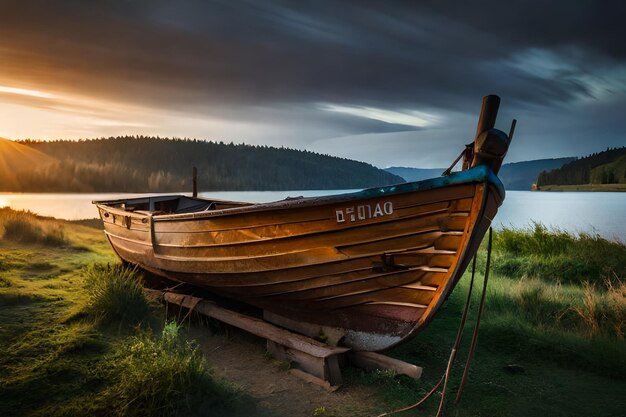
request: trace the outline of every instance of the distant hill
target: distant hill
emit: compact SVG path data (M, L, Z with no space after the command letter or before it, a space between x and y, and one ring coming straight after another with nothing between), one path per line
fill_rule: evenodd
M553 185L575 185L598 184L622 184L626 183L626 147L619 148L610 148L602 152L592 154L586 157L577 159L566 164L560 168L548 171L542 171L538 177L537 183L538 187Z
M169 139L127 136L75 141L22 141L18 143L8 141L10 146L40 157L24 165L15 167L19 180L7 181L13 171L0 172L0 191L41 192L174 192L191 190L191 178L192 166L198 167L198 185L200 191L221 190L281 190L362 188L386 185L402 182L401 178L365 163L304 151L263 146L236 145L198 140ZM0 149L0 158L5 154Z
M539 173L543 171L559 168L565 164L577 159L573 157L563 157L565 158L544 159L503 164L498 175L507 189L514 190L530 190L533 184L536 183Z
M445 168L424 169L420 168L400 167L389 167L384 170L390 173L401 177L408 182L418 181L432 178L440 176L445 169Z
M0 138L0 187L7 190L17 187L18 183L18 175L23 171L30 169L34 166L45 166L54 163L56 159L28 146L6 139Z
M564 157L566 158L544 159L505 164L502 166L498 176L502 181L506 189L515 190L530 190L532 185L536 182L538 176L541 171L558 168L567 163L576 159L573 157ZM440 176L446 168L426 169L403 167L391 167L385 169L390 173L401 176L407 181L417 181Z

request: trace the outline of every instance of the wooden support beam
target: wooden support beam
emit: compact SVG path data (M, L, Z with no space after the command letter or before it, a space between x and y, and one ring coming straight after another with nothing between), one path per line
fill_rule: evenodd
M306 336L300 335L279 327L266 321L223 308L212 302L188 295L158 290L143 289L148 297L161 299L188 309L193 309L199 313L208 316L266 339L268 352L278 359L294 362L299 369L292 372L297 375L308 375L303 379L328 388L342 384L341 366L346 360L346 354L351 363L366 370L389 369L399 374L403 374L415 379L420 379L423 368L373 352L355 352L345 347L331 346ZM265 313L266 317L284 326L312 334L319 334L320 330L316 325L305 323L297 323L281 316ZM339 339L342 334L336 333L335 337Z
M313 339L285 330L259 319L241 314L218 306L211 302L199 300L197 297L181 294L166 292L164 296L165 301L187 308L191 308L195 306L195 311L217 319L223 322L242 329L260 337L268 339L287 347L307 353L312 356L323 358L341 353L347 352L351 348L341 347L331 347Z
M323 338L324 342L325 343L332 346L337 346L341 340L345 335L345 331L339 328L319 325L291 319L268 311L264 311L263 316L264 320L290 330L294 331L312 338Z
M353 351L348 354L350 362L355 365L366 370L371 370L388 369L400 374L406 375L415 379L420 379L423 370L424 369L415 365L374 352L367 352Z
M338 355L334 355L322 358L309 355L308 353L286 347L270 340L267 340L267 351L276 358L282 360L296 363L299 368L308 373L324 381L328 381L333 386L338 386L342 384L342 378L338 360Z
M208 316L266 339L268 352L278 359L295 362L297 366L311 375L307 380L314 378L320 379L314 382L325 387L324 381L331 386L339 386L342 382L341 371L339 365L339 356L350 350L350 348L331 346L305 336L293 333L262 320L220 307L213 303L193 296L155 290L145 289L145 293L152 298L161 298L168 302L189 309L193 309L199 313Z

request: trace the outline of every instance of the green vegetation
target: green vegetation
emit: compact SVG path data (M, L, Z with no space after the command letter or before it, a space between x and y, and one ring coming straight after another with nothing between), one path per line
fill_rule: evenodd
M626 403L623 393L626 389L626 246L589 235L575 236L536 224L525 230L504 229L495 233L491 274L476 355L461 402L457 405L454 401L462 373L478 303L482 279L478 275L469 320L460 352L453 370L448 392L447 415L465 416L488 415L511 416L613 416L622 414ZM413 404L427 393L443 374L455 336L469 285L469 273L466 273L436 318L419 336L389 353L396 357L425 367L424 375L419 382L385 372L368 373L353 368L346 373L349 384L366 384L378 387L385 405L376 411L383 412ZM438 393L418 409L424 415L435 415L440 397ZM478 272L485 268L486 250L483 244L478 256Z
M50 246L40 242L28 243L0 239L0 416L16 416L257 415L251 400L229 384L215 378L196 345L185 338L179 326L156 319L165 315L161 307L147 302L139 288L140 273L115 263L115 258L100 230L83 224L35 218L63 232L66 244ZM478 304L479 291L475 291L463 343L449 383L447 415L464 416L490 415L507 416L621 416L626 406L626 262L626 246L591 235L573 235L536 224L525 230L504 229L495 233L491 273L478 347L462 400L457 406L452 400L458 388ZM412 341L393 350L388 354L424 367L423 378L417 381L388 372L369 372L347 367L344 372L346 385L372 386L378 396L372 415L414 403L429 391L444 372L470 282L467 273L429 326ZM417 410L424 415L434 415L440 397L438 393ZM312 414L342 417L333 410L317 404ZM484 244L478 254L478 272L483 270L487 259ZM7 211L2 219L32 216L28 213ZM476 288L480 288L483 280L478 273ZM121 309L120 299L131 308ZM0 222L0 230L4 231L5 220Z
M147 335L134 336L127 342L118 346L108 361L113 365L107 375L113 383L105 388L103 392L102 404L110 406L116 415L131 416L186 416L190 413L196 413L199 408L210 410L206 415L213 415L214 411L228 407L229 402L236 398L237 391L229 385L216 382L197 346L181 335L180 328L176 323L169 323L163 329L161 336L157 338Z
M579 185L618 184L626 184L626 147L608 149L605 151L593 154L583 158L577 159L564 165L560 168L549 171L542 171L539 175L537 181L537 187L542 190L548 190L547 186L570 186ZM605 191L600 187L587 187L576 190L584 191ZM612 187L607 191L625 191L624 187Z
M540 172L556 169L561 167L565 164L576 159L572 157L566 157L564 158L544 159L504 164L498 174L498 176L507 190L531 190L532 185L535 183Z
M364 188L403 182L401 178L361 162L303 151L275 147L226 144L206 141L127 136L77 141L23 141L17 144L28 151L54 158L51 162L24 165L17 175L20 181L10 181L0 173L0 191L41 192L178 192L192 189L191 176L192 166L198 167L198 186L200 190L280 190Z
M86 268L85 281L89 296L86 310L99 322L105 324L116 323L134 325L141 323L149 316L149 304L143 293L142 280L139 273L136 269L130 269L119 264L109 265L95 264Z
M235 415L250 402L230 385L213 377L198 348L184 337L179 327L172 323L162 326L156 318L164 315L162 309L149 303L140 290L139 274L118 264L104 265L97 263L104 261L115 262L114 255L99 229L46 218L49 226L63 231L67 244L62 246L51 246L21 241L0 240L0 393L0 416L120 416ZM4 211L0 228L13 218L35 221L30 213ZM89 250L76 250L78 243L89 245ZM121 309L121 302L128 303L129 309Z
M580 184L578 185L543 185L540 187L540 191L550 191L581 192L593 191L600 192L626 192L626 184Z
M556 229L548 229L540 223L536 223L526 230L506 228L496 233L494 241L494 255L493 270L501 275L518 279L526 277L538 278L551 283L571 283L580 285L586 281L596 285L602 285L614 275L618 277L626 277L626 247L619 242L607 240L597 235L584 234L576 235Z
M62 228L56 221L42 217L30 212L12 210L6 207L0 208L0 237L5 240L27 243L40 243L45 245L54 246L67 244Z

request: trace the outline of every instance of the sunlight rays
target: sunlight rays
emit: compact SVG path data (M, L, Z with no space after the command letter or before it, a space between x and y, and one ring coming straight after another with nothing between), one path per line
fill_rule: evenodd
M54 98L55 95L37 90L21 88L12 87L0 85L0 93L5 93L10 94L21 95L40 98Z

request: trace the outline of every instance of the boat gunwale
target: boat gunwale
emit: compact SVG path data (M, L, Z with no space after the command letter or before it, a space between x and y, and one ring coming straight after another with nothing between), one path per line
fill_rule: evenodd
M418 181L402 183L380 187L374 187L354 192L314 197L295 198L263 203L250 203L194 197L199 200L227 203L246 204L239 207L235 207L218 210L186 213L159 214L155 215L133 212L110 206L110 204L118 204L135 200L145 199L150 197L140 197L136 199L97 200L91 202L101 209L120 212L127 216L133 214L137 217L151 217L153 221L165 221L188 220L216 217L272 210L284 210L297 208L314 207L320 205L356 200L361 200L439 189L444 187L474 183L482 183L486 182L492 184L498 192L500 201L504 201L505 193L503 184L488 166L481 165L464 171L454 172L449 175ZM181 194L159 196L159 198L170 198L190 197Z

